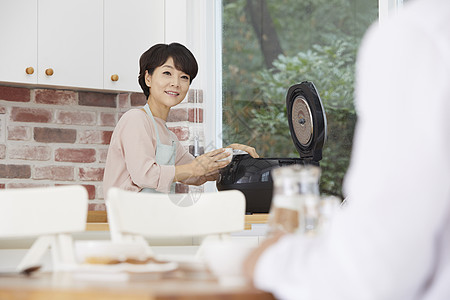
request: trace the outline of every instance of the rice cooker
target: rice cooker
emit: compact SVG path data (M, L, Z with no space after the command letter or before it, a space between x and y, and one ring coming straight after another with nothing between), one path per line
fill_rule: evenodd
M311 164L319 166L319 162L322 158L322 149L326 140L327 128L326 115L318 92L314 84L308 81L304 81L289 88L286 96L287 114L290 132L294 144L299 154L299 158L254 158L245 152L243 154L235 153L230 164L220 170L220 177L216 184L219 191L236 189L244 193L246 200L246 213L269 213L272 196L273 184L271 173L273 169L284 166L296 164Z

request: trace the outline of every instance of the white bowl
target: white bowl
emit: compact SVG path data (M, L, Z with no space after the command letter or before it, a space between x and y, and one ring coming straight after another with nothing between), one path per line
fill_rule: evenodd
M224 148L225 152L224 150L225 153L229 153L230 155L222 159L221 159L217 161L226 161L231 162L231 161L233 157L233 153L234 153L232 148Z
M143 259L147 258L146 246L138 243L113 243L112 241L104 240L81 240L75 242L75 252L78 262L83 263L91 263L106 264L129 259L143 260Z
M243 267L244 262L252 250L253 250L257 247L252 243L241 242L232 240L228 240L224 241L217 241L206 243L203 247L204 258L209 269L217 278L222 285L239 285L246 284L246 280L244 276Z

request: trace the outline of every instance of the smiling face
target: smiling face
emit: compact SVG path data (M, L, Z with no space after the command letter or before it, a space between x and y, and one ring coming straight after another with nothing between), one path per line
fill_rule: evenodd
M184 99L189 88L190 78L187 74L180 70L176 69L173 59L169 57L166 62L154 70L153 74L146 73L145 77L145 81L150 90L150 94L148 98L148 103L153 114L158 117L166 119L170 108L180 103Z

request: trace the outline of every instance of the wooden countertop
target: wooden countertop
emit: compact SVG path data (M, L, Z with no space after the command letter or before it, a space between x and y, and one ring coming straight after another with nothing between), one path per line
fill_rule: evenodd
M109 227L107 221L107 215L106 211L88 211L87 223L86 230L91 231L108 231ZM263 224L267 223L268 218L268 214L252 214L250 215L245 215L245 230L251 229L251 224Z

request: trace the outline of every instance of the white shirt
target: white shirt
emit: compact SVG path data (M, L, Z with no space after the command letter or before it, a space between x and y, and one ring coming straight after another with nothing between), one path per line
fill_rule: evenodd
M427 299L450 299L450 0L416 0L406 4L403 11L383 25L374 25L365 36L357 60L356 105L358 119L350 168L345 181L345 189L349 203L336 217L328 234L315 238L296 236L286 236L262 255L255 269L255 284L258 288L270 291L279 299L359 299Z

